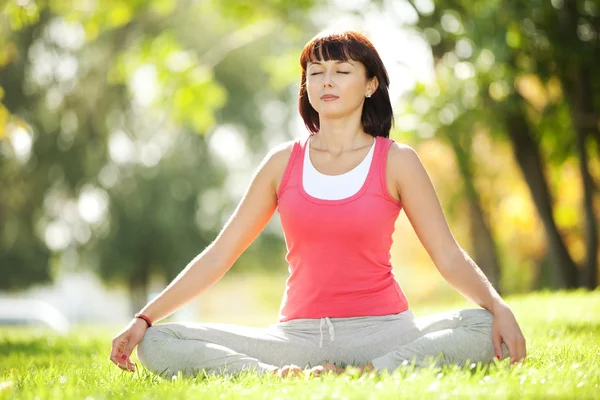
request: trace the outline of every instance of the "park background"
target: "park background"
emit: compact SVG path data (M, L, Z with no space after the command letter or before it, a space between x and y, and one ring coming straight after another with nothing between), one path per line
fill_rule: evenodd
M503 295L562 289L595 289L598 284L598 183L600 179L600 1L539 0L527 1L375 0L238 0L62 1L0 1L0 298L42 301L64 315L70 324L123 324L214 239L238 203L260 161L274 145L308 134L297 111L300 51L305 43L322 29L356 29L368 35L388 67L395 118L391 138L415 147L432 179L454 235ZM287 275L284 243L277 215L218 284L175 315L179 319L261 325L275 322ZM442 280L403 213L397 223L392 252L394 271L412 305L454 304L462 298Z

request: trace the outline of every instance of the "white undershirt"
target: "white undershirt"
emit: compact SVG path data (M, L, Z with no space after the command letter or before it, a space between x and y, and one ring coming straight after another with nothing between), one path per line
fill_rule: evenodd
M375 143L375 139L368 153L361 163L349 172L336 176L322 174L314 168L309 156L310 140L306 143L303 167L303 186L306 193L313 197L325 200L338 200L350 197L357 193L363 185L368 174L374 153Z

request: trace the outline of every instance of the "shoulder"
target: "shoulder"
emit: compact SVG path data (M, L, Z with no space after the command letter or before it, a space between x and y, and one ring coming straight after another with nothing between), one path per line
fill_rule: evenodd
M272 148L265 157L264 162L269 164L274 165L287 164L292 152L293 147L297 140L291 140L280 144Z
M270 149L266 156L264 158L262 162L261 169L266 169L273 172L277 174L278 171L285 169L291 156L292 150L297 140L292 140L280 144Z
M393 142L390 146L388 153L388 164L396 169L401 167L401 170L411 169L417 167L421 165L421 161L416 151L411 146L393 141Z
M266 156L264 158L259 168L258 173L268 179L273 187L276 188L281 180L289 161L295 144L298 140L291 140L280 144L270 149Z
M388 154L388 158L386 166L388 171L388 176L397 186L400 191L403 186L424 180L427 176L427 173L423 164L415 149L408 145L400 143L394 142L390 147Z

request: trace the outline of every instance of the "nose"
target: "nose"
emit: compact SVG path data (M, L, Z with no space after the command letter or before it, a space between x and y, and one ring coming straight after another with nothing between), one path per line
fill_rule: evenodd
M328 71L326 71L323 75L323 84L325 88L329 87L333 87L332 77L330 72Z

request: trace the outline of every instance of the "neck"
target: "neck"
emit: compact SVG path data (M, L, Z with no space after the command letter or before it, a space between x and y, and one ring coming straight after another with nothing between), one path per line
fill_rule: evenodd
M373 143L373 136L366 133L360 123L360 120L347 118L343 119L321 119L319 122L320 126L319 133L314 136L311 140L311 147L334 154L339 154L369 145Z

